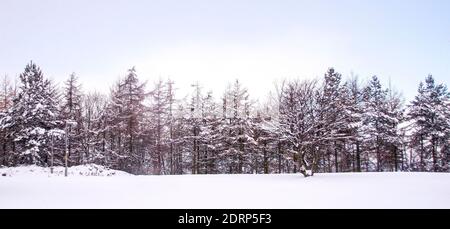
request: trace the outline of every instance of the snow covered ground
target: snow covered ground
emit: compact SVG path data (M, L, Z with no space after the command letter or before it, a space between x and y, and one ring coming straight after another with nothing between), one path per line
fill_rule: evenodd
M65 168L60 166L55 166L53 170L53 175L50 171L50 168L46 168L37 166L25 166L21 167L0 168L0 176L14 177L33 176L44 176L51 177L60 176L64 176ZM94 164L89 164L87 165L70 167L68 170L68 176L128 176L132 175L125 172L110 169Z
M0 176L0 208L148 208L174 208L178 209L219 208L245 209L250 208L365 208L450 208L450 173L398 173L320 174L310 178L304 178L300 175L232 175L134 176L121 172L99 168L100 172L92 172L92 166L87 167L71 168L70 178L62 176L62 168L57 168L57 174L49 176L48 169L28 167L0 169L0 174L8 173L6 177Z

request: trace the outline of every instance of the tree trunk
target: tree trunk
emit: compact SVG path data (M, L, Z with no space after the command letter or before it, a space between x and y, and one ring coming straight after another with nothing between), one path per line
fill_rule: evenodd
M281 159L282 158L281 155L281 144L279 141L278 146L278 173L281 174L281 168L282 164Z
M393 146L393 150L394 162L394 167L396 173L398 170L398 162L397 147L395 146Z
M334 152L335 168L335 172L337 173L339 172L338 165L338 154L337 149L336 142L334 142Z
M305 154L300 152L298 152L299 160L300 173L301 173L305 176L303 177L308 177L313 175L313 173L309 171L312 171L312 166L307 162L305 158Z
M432 151L433 167L433 171L436 172L437 172L438 168L437 167L437 163L436 148L437 148L436 143L436 137L434 136L432 136Z
M197 170L196 167L197 169L197 145L196 134L197 136L196 132L196 128L194 125L193 132L194 137L193 144L192 161L192 174L196 174Z
M420 160L420 169L421 171L425 171L424 166L424 138L422 134L421 137L421 145Z
M265 144L263 149L264 157L264 173L267 174L269 173L269 169L268 158L266 148L266 144Z
M379 138L377 135L376 140L376 150L377 166L377 172L380 172L381 170L381 162L380 147Z
M3 142L2 146L3 152L3 160L2 165L7 166L7 153L6 142Z
M357 172L361 172L361 161L360 148L360 144L358 140L356 143L356 168Z
M326 149L327 154L327 158L328 172L331 173L332 173L332 166L331 153L327 150Z

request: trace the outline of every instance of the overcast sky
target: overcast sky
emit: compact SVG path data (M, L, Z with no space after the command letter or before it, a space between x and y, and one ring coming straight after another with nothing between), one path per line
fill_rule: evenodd
M176 81L177 87L187 89L193 81L200 81L206 89L212 89L217 97L221 95L226 83L238 78L247 86L254 98L263 97L272 87L272 81L286 77L321 77L328 67L334 67L346 77L353 73L365 79L376 74L387 84L389 78L394 86L410 99L416 92L418 84L431 72L438 81L450 85L450 1L446 0L291 0L133 0L0 0L0 73L12 76L20 74L27 63L32 60L42 67L45 74L57 82L65 80L71 72L76 72L85 90L97 90L106 92L117 78L126 74L127 69L135 66L141 79L151 82L159 77L165 78L169 77Z

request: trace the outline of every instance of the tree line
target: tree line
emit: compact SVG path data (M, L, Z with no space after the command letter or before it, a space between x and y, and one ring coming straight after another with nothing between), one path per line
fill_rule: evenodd
M13 86L5 76L0 93L0 165L13 166L34 164L40 166L63 165L66 150L69 166L93 163L136 174L172 175L183 174L301 173L306 176L324 172L421 171L448 172L450 155L450 95L445 85L436 83L431 74L420 84L414 101L405 104L400 93L389 87L384 87L376 75L363 84L356 76L344 80L341 74L330 67L321 79L303 79L285 80L276 84L266 100L252 100L246 88L236 79L217 99L211 91L205 92L199 83L192 85L192 94L177 100L175 82L158 79L150 85L140 81L136 69L132 68L113 85L108 95L94 92L84 93L75 74L70 75L61 89L47 78L37 65L31 61L20 76L18 86Z

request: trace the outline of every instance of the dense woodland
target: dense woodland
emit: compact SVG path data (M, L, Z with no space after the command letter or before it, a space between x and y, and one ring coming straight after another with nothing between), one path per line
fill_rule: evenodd
M192 93L182 99L177 99L175 82L160 79L150 83L139 81L138 72L133 68L112 86L109 95L83 92L75 74L70 75L64 85L58 86L49 80L35 63L29 63L17 80L4 78L1 86L0 99L0 166L12 166L36 164L42 166L63 165L67 149L69 166L93 163L136 174L172 175L179 174L300 173L306 176L324 172L421 171L448 172L450 156L450 95L445 85L435 82L431 75L418 85L417 94L413 101L404 102L401 94L389 87L384 86L375 75L362 83L356 76L345 79L331 67L321 79L307 79L285 80L275 85L264 101L252 99L245 87L237 80L231 83L223 93L218 95L203 90L203 86L197 83L192 86Z

